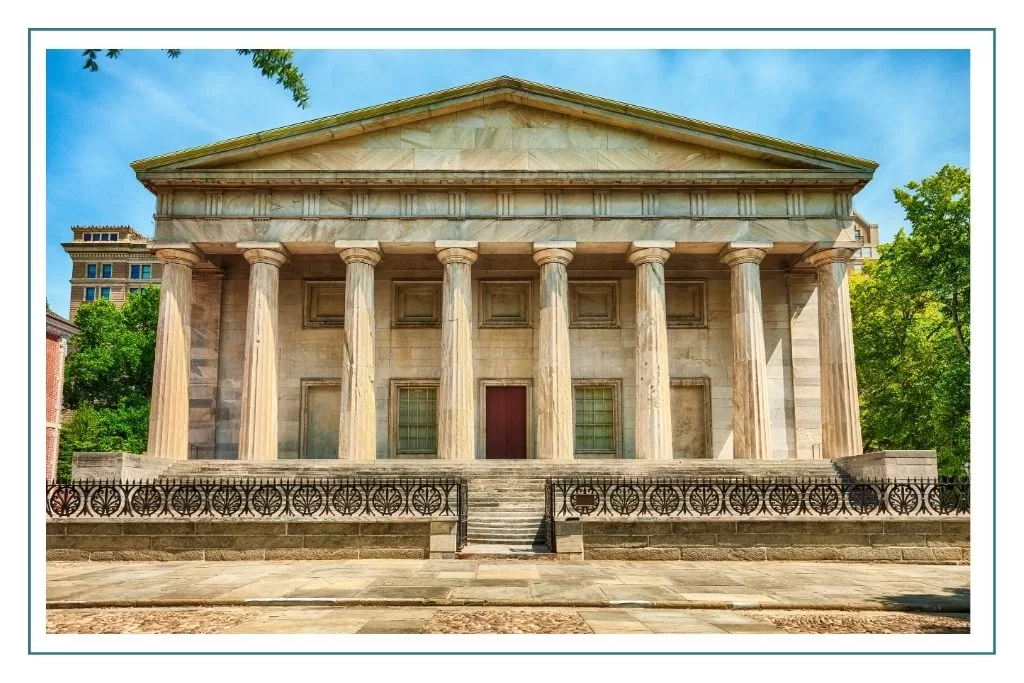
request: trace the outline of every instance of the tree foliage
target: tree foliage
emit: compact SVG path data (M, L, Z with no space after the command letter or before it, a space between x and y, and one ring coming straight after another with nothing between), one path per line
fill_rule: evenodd
M59 446L58 477L70 478L71 457L74 451L126 451L140 453L146 449L159 299L159 288L151 286L129 296L120 310L106 299L82 304L74 321L80 331L68 341L70 352L65 364L64 407L75 411L73 419L62 427Z
M252 67L260 72L265 77L273 80L291 94L293 100L300 108L305 109L309 107L309 92L302 73L294 64L294 52L290 50L266 50L240 49L235 51L241 56L250 57ZM81 53L84 58L83 69L95 72L99 70L98 58L102 56L112 59L118 59L124 51L119 49L86 49ZM176 59L180 56L182 50L165 50L169 58Z
M942 474L961 473L970 459L970 315L969 226L970 178L968 170L948 165L929 178L894 190L896 199L904 208L913 230L908 234L901 229L891 244L880 246L878 261L867 261L862 273L851 276L851 298L865 449L937 449Z

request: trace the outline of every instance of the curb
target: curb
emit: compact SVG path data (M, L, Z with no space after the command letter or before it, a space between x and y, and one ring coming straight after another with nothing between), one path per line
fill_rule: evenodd
M854 612L963 613L970 614L970 601L955 600L914 603L884 602L810 603L739 601L654 601L632 600L568 600L417 598L345 598L317 597L299 598L280 597L274 598L222 599L180 599L48 601L45 609L242 607L481 607L620 608L711 610L849 611Z

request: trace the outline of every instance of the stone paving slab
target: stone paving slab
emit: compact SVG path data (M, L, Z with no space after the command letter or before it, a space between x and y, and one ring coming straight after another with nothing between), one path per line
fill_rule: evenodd
M338 560L334 561L203 562L52 562L47 564L47 599L49 607L200 605L239 605L261 601L316 600L319 604L411 606L502 605L605 607L626 606L703 609L834 609L968 612L970 566L946 565L877 565L800 562L660 562L592 561L577 563L479 560Z

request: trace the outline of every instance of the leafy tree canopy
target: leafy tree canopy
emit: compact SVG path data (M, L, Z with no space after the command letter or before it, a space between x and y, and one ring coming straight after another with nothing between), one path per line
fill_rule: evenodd
M851 276L851 300L865 448L937 449L942 474L961 473L970 459L970 316L969 225L970 177L967 169L946 165L930 178L895 189L896 200L903 206L913 230L908 234L901 229L891 244L880 246L878 261L867 261L861 274Z
M72 454L76 451L123 451L143 453L147 445L150 400L159 302L159 287L149 286L127 298L121 309L104 300L81 304L74 321L81 331L69 340L70 352L65 364L64 407L75 411L73 418L61 428L57 477L70 479Z
M291 94L293 100L300 108L305 109L309 107L309 92L302 73L293 63L294 55L293 50L264 50L240 49L235 51L241 56L249 57L253 68L257 70L265 77L273 80ZM92 72L99 71L98 58L101 54L107 58L118 59L125 50L115 49L87 49L82 52L84 59L83 68ZM169 58L176 59L180 56L182 50L165 50Z

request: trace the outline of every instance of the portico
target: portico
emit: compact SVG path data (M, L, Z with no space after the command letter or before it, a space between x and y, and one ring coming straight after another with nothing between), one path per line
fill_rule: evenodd
M502 77L478 84L135 163L138 178L157 195L155 252L164 265L149 451L155 457L184 460L194 445L217 458L261 461L298 458L483 460L514 457L561 461L600 459L827 459L857 454L861 448L846 262L853 253L851 196L872 177L873 162ZM214 275L219 287L191 286ZM215 384L215 399L194 390Z

